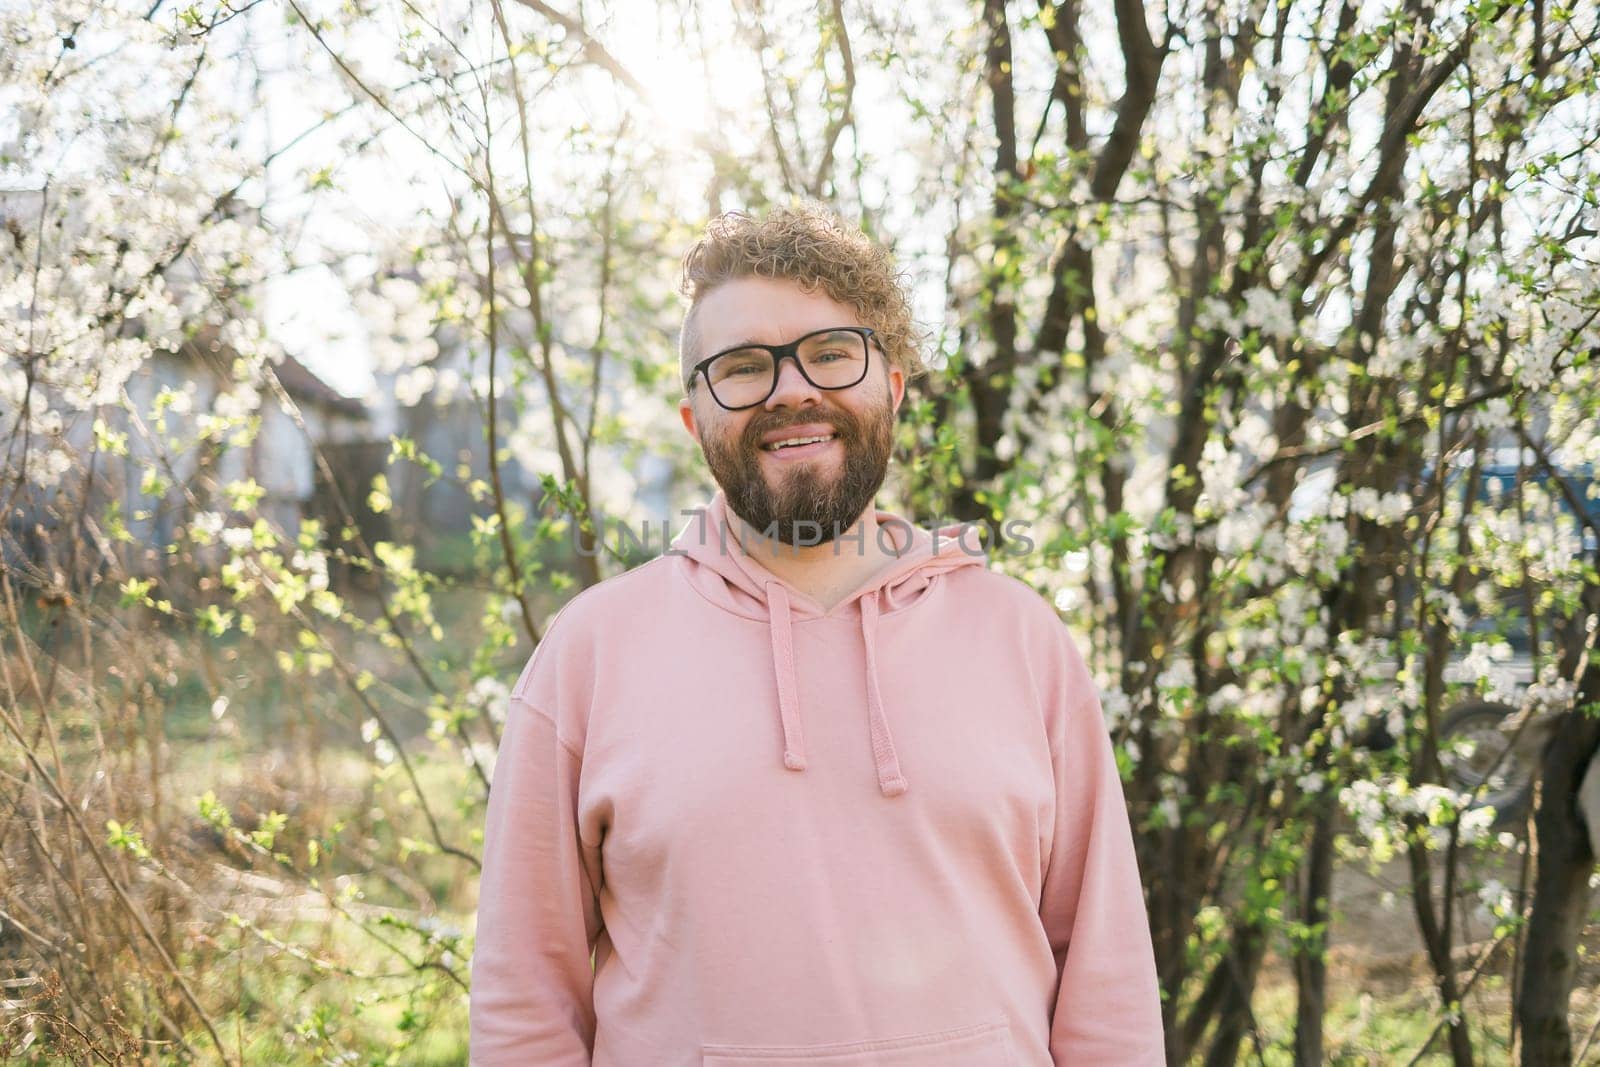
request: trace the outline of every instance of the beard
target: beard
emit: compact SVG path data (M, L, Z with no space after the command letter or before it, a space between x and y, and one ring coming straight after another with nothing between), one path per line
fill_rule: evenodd
M855 524L874 499L885 479L893 442L894 410L888 403L872 407L860 419L848 410L814 411L796 417L786 412L758 411L735 440L723 435L706 435L702 440L704 456L715 479L723 490L728 507L757 532L796 547L809 547L833 541ZM762 464L760 442L766 435L792 425L829 423L843 452L842 469L835 471L832 462L798 461L776 473L777 486L770 485Z

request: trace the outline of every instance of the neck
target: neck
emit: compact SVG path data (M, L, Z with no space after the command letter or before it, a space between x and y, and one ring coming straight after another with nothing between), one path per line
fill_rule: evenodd
M859 520L842 536L832 541L810 546L796 546L765 536L729 509L727 516L732 530L746 554L774 575L818 602L826 610L831 610L845 594L895 556L880 540L875 507L869 505Z

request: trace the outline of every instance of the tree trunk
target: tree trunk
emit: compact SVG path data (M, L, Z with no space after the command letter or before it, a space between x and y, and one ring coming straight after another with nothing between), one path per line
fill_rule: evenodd
M1544 753L1534 825L1535 889L1525 948L1521 960L1521 997L1516 1009L1520 1030L1514 1056L1517 1063L1527 1065L1564 1065L1572 1063L1573 1050L1569 1016L1569 1001L1577 966L1577 944L1589 904L1589 880L1596 861L1577 803L1578 788L1589 765L1600 748L1600 717L1583 711L1600 701L1600 659L1580 645L1563 658L1576 661L1581 654L1588 657L1578 683L1576 708L1563 714ZM1585 589L1582 618L1600 615L1600 586ZM1564 672L1576 669L1576 662L1563 664Z
M1450 915L1451 895L1447 890L1440 906L1445 913L1442 919L1435 907L1431 877L1431 861L1420 838L1426 827L1423 819L1414 816L1408 824L1408 834L1412 840L1406 852L1412 879L1412 899L1419 930L1435 976L1441 1011L1455 1012L1454 1021L1448 1024L1452 1062L1459 1067L1472 1067L1474 1059L1465 1018L1460 1009L1461 995L1453 959Z
M1266 945L1265 933L1259 924L1250 924L1236 932L1234 949L1222 965L1225 969L1216 1029L1204 1061L1205 1067L1231 1067L1238 1062L1238 1052L1246 1033L1255 1029L1251 1003Z
M1301 907L1302 919L1309 926L1322 928L1296 950L1294 959L1297 993L1295 1041L1295 1062L1298 1067L1319 1067L1323 1062L1323 1021L1326 1009L1326 952L1333 868L1333 838L1334 804L1331 797L1322 794L1317 801L1317 811L1309 850L1307 880Z

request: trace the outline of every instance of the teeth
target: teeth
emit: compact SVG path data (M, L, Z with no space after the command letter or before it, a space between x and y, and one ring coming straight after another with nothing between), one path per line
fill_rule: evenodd
M822 442L832 440L834 435L829 434L800 438L786 439L763 447L768 450L775 451L787 447L797 446L814 442Z

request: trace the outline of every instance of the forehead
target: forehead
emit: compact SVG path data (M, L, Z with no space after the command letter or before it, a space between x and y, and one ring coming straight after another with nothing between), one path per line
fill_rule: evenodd
M833 326L865 325L854 308L834 300L822 291L807 292L796 282L786 279L750 277L728 281L705 295L695 313L695 324L698 331L700 358L747 341L774 344L787 342L803 334Z

